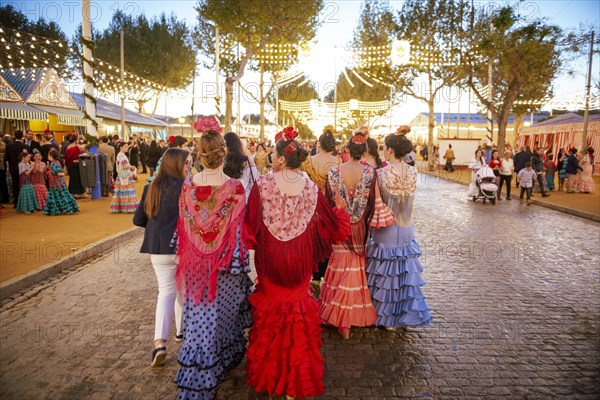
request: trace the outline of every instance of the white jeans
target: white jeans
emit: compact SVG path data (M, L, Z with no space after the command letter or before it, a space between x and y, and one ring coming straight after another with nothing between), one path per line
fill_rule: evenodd
M176 260L176 255L154 255L153 253L150 257L158 282L158 294L155 321L155 331L154 340L161 339L167 340L169 335L170 325L173 318L173 313L175 313L176 333L179 334L182 332L183 316L182 307L183 302L181 294L177 292L175 281L175 277L177 265Z

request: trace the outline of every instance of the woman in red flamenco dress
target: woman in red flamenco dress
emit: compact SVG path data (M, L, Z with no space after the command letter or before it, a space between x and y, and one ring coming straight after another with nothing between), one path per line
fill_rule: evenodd
M266 392L270 395L304 398L318 395L324 392L323 376L324 367L320 349L322 345L318 302L313 297L310 282L314 267L332 252L331 242L346 240L350 232L349 219L342 203L332 210L322 193L306 174L297 170L309 154L294 140L298 133L289 126L277 135L275 162L279 164L278 170L260 176L251 192L245 221L250 247L255 249L255 263L258 281L255 291L249 298L253 311L253 325L249 333L246 370L248 384L258 392Z

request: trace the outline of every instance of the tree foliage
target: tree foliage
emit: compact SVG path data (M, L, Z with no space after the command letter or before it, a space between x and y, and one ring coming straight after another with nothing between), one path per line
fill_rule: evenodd
M65 78L70 77L70 71L67 64L68 46L68 39L58 24L52 21L48 22L42 18L36 21L31 21L21 12L14 8L12 4L0 7L0 25L5 31L3 35L7 39L7 44L11 45L11 49L6 49L4 43L0 52L0 64L5 68L9 68L11 62L13 68L23 67L28 68L48 66L55 68L59 74ZM37 40L33 41L29 35L16 36L16 31L33 35ZM40 37L50 39L50 43L45 43ZM18 51L24 48L25 54L21 55ZM65 44L61 46L53 40L57 40ZM16 45L16 41L21 42L21 46ZM44 59L50 62L48 64L44 63ZM34 48L29 47L34 44Z
M522 113L525 104L541 100L552 95L552 83L561 65L560 51L559 47L562 36L561 29L542 20L526 20L519 16L512 7L502 7L490 11L480 10L476 13L473 29L466 32L469 40L466 48L477 49L477 53L471 52L463 54L466 81L482 104L492 113L498 124L498 148L502 152L504 148L506 129L510 112ZM490 60L492 67L492 97L491 102L483 89L488 85L488 68Z
M125 70L139 76L169 88L177 89L186 87L191 81L196 64L195 53L190 31L183 21L179 21L173 14L168 17L163 13L158 17L149 20L143 14L136 17L126 14L121 11L116 11L107 29L96 34L95 40L94 57L98 58L116 66L120 65L120 29L124 31ZM146 93L139 93L138 103L144 103L156 97L157 93L149 89Z
M390 9L388 3L378 0L370 0L363 4L359 26L355 32L353 45L360 53L359 64L363 72L393 85L394 94L408 95L427 104L429 111L429 147L433 146L434 114L435 99L441 89L457 84L460 76L457 62L460 34L464 20L466 4L463 0L406 0L397 15ZM380 57L374 63L370 55L359 50L375 46L386 46L390 48L394 40L407 40L411 48L411 57L409 63L397 65L391 60L392 54L388 52L386 60ZM429 165L433 166L433 157Z
M226 107L225 111L226 121L226 130L231 128L233 93L233 84L242 77L248 64L252 58L269 44L273 45L291 43L298 43L310 40L315 36L318 23L318 16L323 4L322 0L199 0L196 8L198 12L198 25L196 31L196 43L199 47L202 54L209 59L215 59L215 27L218 27L220 36L231 46L240 46L240 56L238 60L224 59L219 68L227 75L226 82ZM215 65L208 61L208 65Z

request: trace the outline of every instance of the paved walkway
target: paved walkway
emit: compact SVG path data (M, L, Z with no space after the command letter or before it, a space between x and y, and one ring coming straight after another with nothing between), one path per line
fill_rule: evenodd
M403 399L598 399L600 392L600 224L541 207L506 202L493 206L467 200L461 187L451 182L429 180L419 184L415 205L416 233L423 247L424 276L428 283L424 288L435 321L428 327L392 332L371 328L353 330L351 339L345 342L332 330L323 330L326 393L318 399L352 400ZM150 369L156 284L148 256L138 254L139 239L124 243L79 269L62 274L0 308L0 399L174 399L178 392L172 381L177 369L176 356L178 345L170 339L166 367ZM242 362L221 385L217 400L267 399L252 393L245 381Z

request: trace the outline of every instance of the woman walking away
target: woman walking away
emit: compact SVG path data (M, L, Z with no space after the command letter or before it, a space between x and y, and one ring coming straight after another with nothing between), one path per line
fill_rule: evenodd
M365 247L370 231L370 227L385 226L393 223L393 214L380 200L374 168L367 164L361 163L361 159L367 151L366 137L358 129L348 142L347 147L350 152L351 160L339 167L335 166L329 172L325 196L333 203L333 199L339 196L346 204L346 211L350 216L351 234L347 242L332 246L333 250L319 297L321 319L326 323L337 327L340 334L344 339L349 339L351 326L362 327L374 324L377 318L368 288L365 272ZM387 225L379 225L379 218L386 219ZM381 209L374 208L378 203Z
M324 193L329 170L334 166L339 165L340 159L333 154L336 150L336 140L334 136L335 129L331 125L327 125L319 138L318 145L318 151L316 155L308 157L301 165L301 170L307 173L308 177L317 185L320 190ZM318 268L313 274L313 280L320 281L324 277L328 262L328 258L319 262Z
M347 239L349 232L348 216L342 208L332 209L315 183L298 169L308 154L295 139L298 134L291 126L277 134L275 161L278 168L259 177L249 199L246 227L250 233L249 241L255 249L255 261L258 283L255 293L249 298L253 308L253 325L249 333L246 370L248 384L258 392L267 392L270 397L286 395L288 399L317 396L324 391L323 377L324 367L320 349L322 345L318 304L311 293L310 284L311 275L318 261L328 257L331 251L331 241Z
M149 169L150 177L154 175L155 170L159 160L161 158L162 154L156 141L157 140L152 140L149 146L148 154L146 163Z
M246 342L244 331L251 323L250 307L247 298L251 291L252 282L247 274L250 269L245 243L244 223L245 192L239 181L224 174L223 163L226 153L226 146L218 125L204 132L200 139L198 155L204 168L200 173L187 177L183 185L179 203L178 239L179 243L178 255L179 259L176 276L177 285L184 298L184 341L179 353L178 360L180 367L175 379L180 391L178 399L214 399L220 382L225 378L226 373L243 359Z
M33 163L31 167L31 179L38 204L38 210L43 210L45 206L48 195L48 190L46 184L46 174L47 168L46 164L42 160L42 156L41 152L34 148L33 153Z
M377 171L379 186L383 202L393 211L395 223L388 227L373 230L373 240L368 244L367 254L368 260L366 268L369 287L377 314L377 325L392 329L399 327L430 324L432 317L421 287L426 284L422 276L423 266L420 261L421 249L415 238L413 216L412 218L414 194L416 189L417 170L403 161L405 156L412 148L411 142L403 135L392 134L385 138L384 152L388 161L388 166Z
M163 364L166 356L166 344L174 312L176 327L176 341L183 341L182 327L183 323L182 304L182 297L177 291L175 279L177 265L175 252L175 248L170 245L176 229L179 212L179 199L183 182L188 173L193 161L190 154L187 150L177 148L167 149L163 157L162 167L153 182L145 186L141 200L136 210L133 220L134 225L145 228L143 241L140 252L150 254L150 258L158 283L158 296L155 315L154 348L151 366L158 366Z
M137 179L137 172L135 167L130 165L127 158L126 153L128 149L128 142L121 142L119 145L119 153L116 158L117 178L115 182L115 189L112 201L111 202L110 209L112 213L133 213L136 211L138 203L134 183Z
M44 210L44 214L53 216L65 214L72 214L80 211L76 201L69 192L65 183L63 170L58 160L60 156L59 152L56 150L51 150L48 154L50 165L48 171L48 175L49 187L48 196Z
M224 135L224 139L227 147L227 153L224 164L224 173L231 178L238 179L242 184L246 194L246 198L248 198L255 181L259 175L256 167L252 158L247 156L244 154L242 144L237 134L233 132L230 132Z

